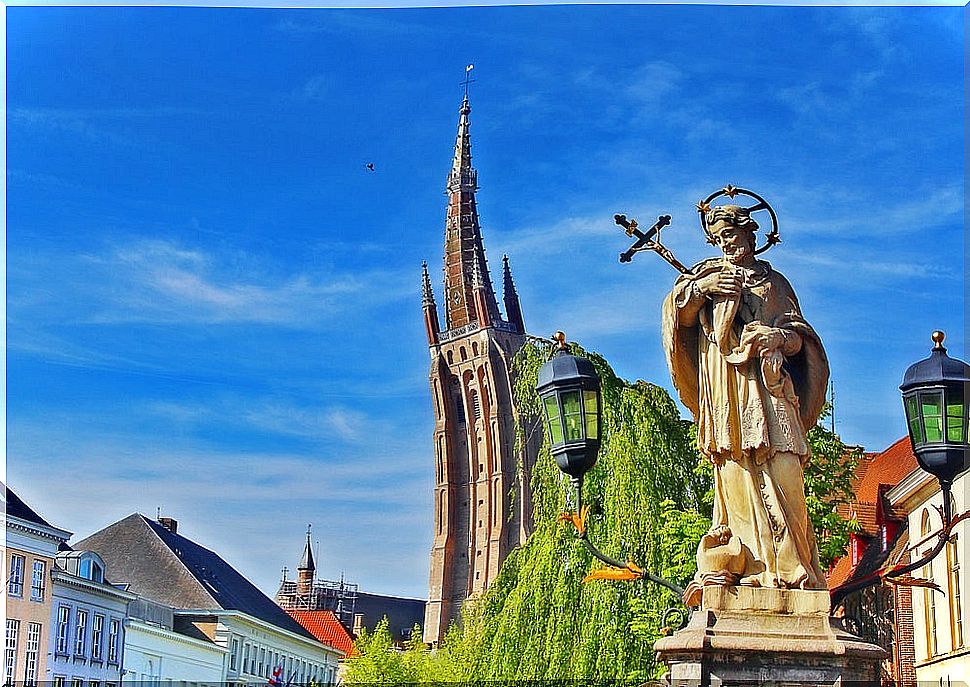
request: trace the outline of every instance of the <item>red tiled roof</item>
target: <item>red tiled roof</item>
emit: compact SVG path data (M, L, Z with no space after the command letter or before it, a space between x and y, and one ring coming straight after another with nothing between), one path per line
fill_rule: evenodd
M850 555L844 555L839 558L827 576L828 589L834 589L847 582L853 572L853 568Z
M918 467L908 436L903 437L878 454L866 454L857 469L854 482L855 499L838 510L844 516L857 518L863 538L878 535L880 525L877 521L878 503L881 497L880 488L884 485L891 488L895 486ZM858 574L867 573L878 568L886 558L878 541L871 541L858 565L853 569L850 555L844 555L835 563L828 576L828 587L833 589L845 583ZM896 539L905 538L904 528ZM893 513L899 518L905 515Z
M314 636L317 640L342 652L348 657L356 654L353 639L337 618L333 611L327 610L287 610L288 614Z
M909 437L903 437L874 457L856 489L856 500L861 502L875 503L879 495L879 488L880 484L895 486L918 467L917 461L912 451Z

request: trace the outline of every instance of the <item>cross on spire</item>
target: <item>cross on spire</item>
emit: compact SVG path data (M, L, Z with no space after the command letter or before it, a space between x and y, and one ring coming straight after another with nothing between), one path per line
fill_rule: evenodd
M475 80L470 78L470 73L474 66L473 64L468 64L465 69L465 78L463 83L464 89L464 96L466 100L468 96L468 88L469 84Z

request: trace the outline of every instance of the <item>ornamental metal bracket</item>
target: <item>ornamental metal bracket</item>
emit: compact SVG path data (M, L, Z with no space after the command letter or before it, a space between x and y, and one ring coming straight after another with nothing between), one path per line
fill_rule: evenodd
M942 529L909 546L904 552L914 554L922 546L935 537L936 541L932 548L917 560L907 563L884 567L857 580L839 586L830 591L832 606L835 607L853 592L885 583L901 586L922 587L943 593L940 587L930 580L913 577L910 573L930 563L943 549L951 537L952 531L956 525L970 517L970 509L954 517L951 513L950 485L945 483L942 488L943 494L943 508L937 507L942 520Z
M584 577L584 583L596 580L634 581L640 579L660 585L668 589L679 599L683 599L685 590L673 582L653 574L630 561L624 563L601 552L589 539L586 523L589 512L589 506L582 503L582 480L575 480L577 513L562 513L558 520L572 523L576 530L576 535L582 542L587 550L597 559L606 564L606 568L594 569ZM666 634L670 631L685 627L689 619L689 609L683 606L673 606L666 609L662 616L662 633Z

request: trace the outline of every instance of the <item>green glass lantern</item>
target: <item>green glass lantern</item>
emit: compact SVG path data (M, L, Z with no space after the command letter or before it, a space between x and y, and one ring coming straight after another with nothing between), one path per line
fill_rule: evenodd
M587 359L569 354L566 348L565 335L557 331L556 338L559 343L559 349L550 360L540 369L536 388L542 404L545 429L551 445L551 451L560 469L578 483L586 473L595 465L601 442L601 403L600 380L591 362Z
M916 363L907 369L901 386L904 408L913 450L921 467L936 477L947 486L960 474L970 467L970 444L968 440L968 398L970 390L970 366L960 360L949 357L942 343L945 337L942 331L934 331L932 337L935 345L929 358Z

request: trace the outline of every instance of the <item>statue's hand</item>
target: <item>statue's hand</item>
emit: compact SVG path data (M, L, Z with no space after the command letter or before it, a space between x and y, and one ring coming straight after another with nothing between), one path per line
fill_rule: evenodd
M749 323L743 330L740 342L740 348L752 347L752 355L757 354L763 357L772 351L779 349L785 344L785 333L780 329L757 323Z
M706 296L724 296L729 297L738 295L741 291L742 283L740 275L732 270L721 270L723 271L713 272L705 276L700 278L695 282L699 291Z

